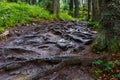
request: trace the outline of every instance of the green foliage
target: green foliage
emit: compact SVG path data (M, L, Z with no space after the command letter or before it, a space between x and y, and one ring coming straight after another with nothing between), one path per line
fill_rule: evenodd
M0 31L4 30L5 28L19 24L23 24L31 21L35 21L43 19L52 20L56 19L55 18L54 15L49 14L49 12L45 10L44 9L37 6L30 6L29 4L18 2L20 3L14 3L0 2Z
M64 20L76 20L76 19L65 13L60 13L60 18Z
M108 72L113 70L114 66L113 67L113 63L114 62L110 61L105 64L104 65L105 68L104 69L105 71L109 71Z
M102 60L98 60L92 63L97 66L97 69L95 71L95 76L98 77L102 74L105 73L110 73L115 74L114 76L119 79L120 79L120 73L117 72L117 74L114 70L115 68L115 70L118 69L119 71L118 67L120 67L120 62L115 63L114 61L105 61L103 62ZM117 67L118 68L116 68L116 67ZM113 72L114 72L115 73L113 73Z
M98 61L93 61L95 62L91 63L97 67L97 70L95 72L95 76L98 77L99 77L100 74L102 74L102 72L109 72L113 70L114 66L113 62L112 61L108 61L106 62L102 60L96 60Z
M39 5L40 7L47 8L47 5L50 3L52 3L52 0L45 0L41 1L41 3Z
M115 63L119 66L120 66L120 62Z
M79 20L82 21L86 21L88 17L88 9L86 8L88 8L86 3L84 3L81 7L80 5L80 9L79 12L80 16Z
M120 46L119 43L120 45L120 40L118 35L112 34L113 31L112 30L111 34L109 34L107 33L106 30L102 30L101 33L99 33L94 43L93 44L93 49L96 51L110 51L115 52L119 51ZM106 32L107 34L108 35L110 36L107 36L106 37Z
M95 76L98 77L99 77L102 72L99 68L98 70L95 71Z
M89 24L95 29L99 29L100 27L99 22L95 22L94 20L94 22L90 21Z
M116 78L120 79L120 73L118 73L117 75L116 73Z
M68 10L69 6L68 3L67 3L62 0L60 0L60 6L61 10Z
M23 24L33 21L39 21L43 19L47 20L52 21L56 19L55 16L55 15L48 13L50 12L38 6L32 6L28 4L20 2L16 3L10 3L4 2L0 2L0 31L4 31L3 30L12 26L18 25L19 24ZM64 20L76 20L64 12L62 13L61 11L60 16L60 18Z
M96 60L98 61L94 61L93 64L97 66L102 66L102 68L106 71L110 71L114 68L113 63L112 61L107 61L109 62L105 63L101 60Z
M98 50L94 51L96 54L104 54L106 52L103 50Z
M8 0L0 0L0 2L4 2Z
M105 35L105 30L102 30L101 33L99 33L93 44L93 46L92 46L94 51L96 52L97 51L101 51L99 52L103 51L107 51L106 48L106 39L104 33Z
M82 21L86 21L87 20L87 16L88 12L87 11L83 11L82 8L79 12L80 16L79 20Z
M98 61L94 61L93 64L95 65L99 65L103 64L103 61L101 60L96 60Z
M0 32L1 34L4 30L4 27L0 27Z
M118 36L119 33L118 31L118 34L115 35L113 35L115 34L111 35L111 37L109 37L109 41L107 41L107 42L108 47L109 45L108 50L114 51L112 52L116 52L120 49L120 45L118 44L120 44L120 40L119 35ZM112 39L110 38L112 37Z

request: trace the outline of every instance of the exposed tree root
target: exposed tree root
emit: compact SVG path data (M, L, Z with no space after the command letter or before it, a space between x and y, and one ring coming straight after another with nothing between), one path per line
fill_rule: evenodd
M34 75L31 77L25 80L38 80L40 78L53 73L54 72L61 70L64 66L65 68L65 64L66 65L64 61L61 62L53 67L53 68L46 70L42 72L39 72L35 75Z
M52 68L47 70L43 72L39 72L35 75L25 80L37 80L45 76L52 74L54 72L56 72L67 66L79 64L83 65L81 66L86 66L91 64L94 60L101 59L105 58L105 55L103 58L103 56L95 58L86 57L76 56L58 56L60 57L55 57L51 58L48 60L46 61L53 62L61 62L59 63Z
M40 24L29 24L30 28L27 27L29 26L19 26L11 31L13 32L9 34L4 34L0 35L1 38L5 38L10 36L11 39L8 39L8 42L1 47L0 50L0 72L5 73L5 77L4 78L4 74L1 74L3 78L2 80L5 80L9 78L14 80L14 76L19 77L18 79L27 80L40 80L45 77L55 72L57 72L61 70L65 67L76 65L88 67L89 64L90 66L92 62L98 59L102 59L106 57L106 56L102 55L104 56L95 57L90 55L92 57L87 56L86 52L89 52L89 50L86 50L89 45L93 40L95 38L96 34L92 33L90 28L87 27L87 23L81 23L70 21L65 21L58 23ZM23 78L20 78L21 75L26 77ZM58 56L48 56L50 55L56 55ZM29 74L33 73L36 75L31 75ZM7 77L6 78L6 73L9 76ZM82 55L85 54L85 56L79 56ZM63 54L67 54L66 55L62 55ZM55 80L55 78L53 75L52 78L53 76ZM60 55L57 54L62 54ZM66 75L68 74L67 72ZM81 51L81 55L80 53ZM37 74L36 72L37 70ZM0 78L1 80L1 76Z
M66 66L80 64L83 66L85 66L89 65L94 61L98 59L103 59L105 56L96 57L94 58L83 56L69 55L64 55L60 56L61 55L57 56L53 56L48 58L38 58L40 57L36 58L35 58L27 60L21 61L17 61L6 63L0 66L0 70L11 70L19 68L23 66L28 63L39 63L44 62L54 64L58 64L54 66L54 67L43 72L39 72L35 75L28 79L26 80L37 80L42 77L43 77L52 73L60 70Z

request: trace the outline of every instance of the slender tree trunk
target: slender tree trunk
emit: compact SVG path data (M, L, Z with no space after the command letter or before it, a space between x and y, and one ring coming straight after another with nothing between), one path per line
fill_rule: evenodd
M74 0L75 8L74 13L74 17L79 18L79 1L78 0Z
M73 16L73 0L70 0L69 5L69 14Z
M95 9L94 0L92 0L92 19L94 22L95 18Z
M99 0L92 0L92 20L95 21L99 21L100 17L100 9Z
M99 0L99 15L101 19L101 12L103 9L102 10L104 2L105 1L101 0L103 1Z
M60 3L59 0L53 0L54 2L53 1L54 5L54 14L55 14L57 19L60 19L59 14L60 7Z
M91 0L88 0L88 20L87 18L88 22L91 16L90 14L91 12Z

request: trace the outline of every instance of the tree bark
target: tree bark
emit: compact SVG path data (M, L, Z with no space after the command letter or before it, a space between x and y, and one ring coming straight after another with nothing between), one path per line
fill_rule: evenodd
M98 50L104 50L112 52L115 52L119 50L120 48L120 1L118 0L104 0L103 3L104 3L102 7L101 15L102 15L100 23L101 26L100 33L98 36L98 38L96 40L94 47Z
M60 19L59 14L60 7L60 3L59 0L53 0L54 6L54 14L55 14L57 19Z
M75 8L74 12L74 16L75 18L79 18L79 1L78 0L74 0Z
M99 6L100 8L99 1L100 0L92 0L92 20L95 21L99 21L100 18L99 13L100 15L100 10Z
M69 5L69 14L73 16L73 0L70 0Z
M90 14L91 12L91 0L88 0L88 18L87 20L88 22L91 16Z

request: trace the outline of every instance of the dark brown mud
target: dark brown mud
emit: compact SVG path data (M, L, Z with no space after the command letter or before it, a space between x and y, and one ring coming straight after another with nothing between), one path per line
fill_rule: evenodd
M14 28L9 31L9 35L4 36L8 38L1 39L0 46L0 80L95 80L92 76L90 71L92 64L91 66L92 61L103 57L99 56L99 57L90 53L90 45L96 36L96 34L92 29L87 26L89 24L82 22L82 23L74 21L63 21L61 22L53 22L45 23L39 24L41 23L35 23L23 25L20 25Z

